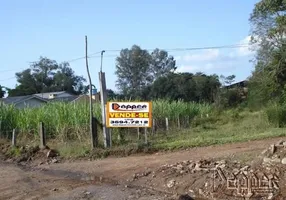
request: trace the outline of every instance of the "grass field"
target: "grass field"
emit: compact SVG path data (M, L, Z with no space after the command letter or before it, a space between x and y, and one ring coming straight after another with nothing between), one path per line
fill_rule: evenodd
M230 110L218 111L208 104L186 103L180 101L176 102L169 102L165 100L153 101L153 117L159 121L164 121L167 116L170 121L170 130L167 132L162 124L154 135L148 129L148 144L144 144L144 135L139 141L137 138L137 132L135 128L112 128L113 149L109 150L102 150L97 149L97 156L106 156L110 154L126 155L135 152L147 151L170 150L237 142L283 136L286 134L286 129L281 126L285 113L276 105L257 112L252 112L245 110L232 109ZM46 129L48 136L48 146L58 149L64 157L85 156L90 154L89 119L88 104L76 104L54 103L39 108L29 109L29 108L18 110L11 106L0 106L1 133L16 128L19 130L19 144L38 144L38 125L41 121L45 123ZM95 116L100 120L100 105L95 103L94 110ZM103 143L103 138L100 131L99 137L101 147ZM177 122L180 118L182 126L178 129ZM189 120L187 124L182 125L187 118ZM120 134L121 138L117 138Z
M176 134L174 133L163 138L158 136L155 140L154 148L159 149L174 149L194 147L203 146L215 145L220 144L240 142L275 137L286 136L286 128L275 128L270 124L268 123L267 116L262 112L257 112L253 113L245 112L235 119L231 119L231 116L225 115L220 116L214 121L206 121L202 124L188 130L184 130Z
M143 139L139 142L134 139L137 135L133 135L133 139L127 138L125 139L130 141L116 146L110 150L100 151L96 154L96 157L104 157L108 155L118 155L120 156L129 155L129 153L148 152L183 149L194 147L225 144L270 138L277 137L286 136L286 128L276 128L268 122L267 115L263 112L242 112L239 114L234 114L232 110L218 116L213 116L206 119L194 119L191 128L178 130L179 129L173 129L167 133L163 131L153 135L149 135L149 144L145 145ZM64 145L54 147L58 148L66 157L72 156L73 157L89 155L89 146L85 143L80 143L74 144L67 143Z
M48 137L54 137L76 139L74 138L80 139L84 133L88 132L89 114L89 105L84 103L78 103L74 104L70 103L53 103L37 108L16 109L15 107L11 106L0 105L0 121L1 123L0 130L4 132L6 131L10 131L16 128L22 133L36 135L38 130L38 126L39 122L44 122ZM183 118L187 117L191 119L199 115L212 112L212 108L209 104L186 103L181 101L175 102L169 102L165 100L152 101L153 107L153 117L159 120L164 120L166 116L171 120L175 120L179 117ZM95 117L101 122L101 109L100 104L95 103L93 108Z

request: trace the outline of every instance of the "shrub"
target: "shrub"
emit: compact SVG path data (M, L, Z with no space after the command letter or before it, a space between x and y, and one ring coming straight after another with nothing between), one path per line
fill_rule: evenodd
M266 109L265 111L269 122L270 123L277 127L284 127L286 124L286 106L285 104L271 103Z

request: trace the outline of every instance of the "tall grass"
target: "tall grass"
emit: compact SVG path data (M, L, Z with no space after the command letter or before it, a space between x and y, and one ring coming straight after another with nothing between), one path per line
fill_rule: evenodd
M38 126L39 122L44 122L47 134L47 136L51 138L70 139L82 139L86 133L88 133L89 125L89 105L86 103L73 103L53 102L55 103L50 103L38 108L30 108L18 109L10 105L0 105L0 117L1 125L0 130L5 131L9 131L15 128L24 133L33 135L37 134ZM152 102L153 111L152 112L154 119L163 120L167 117L171 120L177 120L178 117L190 117L190 119L197 116L208 114L212 111L212 107L207 104L188 103L181 101L177 101L157 100ZM99 103L95 103L93 107L95 117L101 122L101 107Z
M210 114L212 111L212 107L208 104L200 104L192 102L188 103L189 102L177 101L170 101L172 102L165 100L158 100L152 102L153 112L153 117L156 119L163 119L167 117L172 120L175 120L181 117L190 117L190 119L194 118L195 116L202 115Z
M269 122L276 127L281 128L286 126L286 105L284 104L280 104L273 102L275 103L271 103L265 110Z

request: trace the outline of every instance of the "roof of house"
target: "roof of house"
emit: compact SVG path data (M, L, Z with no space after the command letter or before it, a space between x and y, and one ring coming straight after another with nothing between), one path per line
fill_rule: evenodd
M30 95L23 96L9 97L0 99L0 102L2 102L6 104L16 104L21 102L27 100L34 98L35 98L44 102L52 102L56 101L71 102L76 100L80 98L83 95L74 95L69 93L65 91L61 91L59 92L55 92L41 93ZM66 93L70 94L70 96L60 97L56 97L52 99L49 99L49 97L51 94L55 94L57 95Z
M43 93L33 94L35 95L42 98L47 99L48 99L50 95L54 94L57 95L65 93L66 93L70 94L68 92L64 91L61 91L57 92L51 92Z
M50 101L60 101L69 102L73 101L79 97L80 96L73 95L75 96L61 97L53 99L48 100Z
M73 99L72 102L78 101L81 100L89 100L89 95L83 94L84 95L80 95ZM91 100L95 102L97 100L93 99ZM99 95L99 93L95 94L98 95Z
M26 100L28 100L34 98L35 98L41 101L46 102L48 101L40 97L33 95L27 95L25 96L21 96L11 97L3 98L0 100L6 104L17 104Z
M244 80L242 81L236 82L226 86L226 88L232 88L230 87L240 86L244 87L247 86L248 80Z

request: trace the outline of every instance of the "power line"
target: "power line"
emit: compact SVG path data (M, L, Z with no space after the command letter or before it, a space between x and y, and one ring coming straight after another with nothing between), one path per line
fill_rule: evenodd
M113 57L117 57L119 55L106 55L103 57L107 58L108 57L112 58ZM102 56L91 56L88 58L100 58Z
M240 44L236 45L231 45L221 46L205 47L188 48L180 48L166 49L162 49L168 52L172 52L185 51L204 50L215 49L224 49L239 48L243 48L250 47L246 44ZM107 52L119 52L123 49L119 50L120 49L116 50L104 50ZM119 55L106 55L103 57L116 57ZM89 56L89 58L100 58L100 56ZM154 51L154 49L145 49L148 51Z
M217 46L201 47L182 48L175 48L167 49L163 49L161 50L170 51L184 51L201 50L216 49L220 49L237 48L248 47L250 46L246 43L247 44L239 44L229 45ZM123 49L118 49L116 50L104 50L107 52L119 52ZM152 51L155 49L145 49L148 51Z
M72 62L83 59L87 58L84 56L82 57L81 57L69 60L66 62L70 62L68 63ZM88 55L88 57L98 54L102 53L101 52L100 50L99 52L93 53Z
M235 48L239 48L248 47L248 44L233 44L235 45L230 45L216 46L202 47L198 47L180 48L162 49L168 52L187 51L201 50L216 49L224 49ZM101 53L101 51L99 51L88 55L88 58L95 58L100 57L100 55L96 56L96 55ZM85 56L81 56L83 57L80 57L66 61L67 62L69 63L84 59L85 59ZM111 50L113 49L109 50L105 50L105 52L119 52L123 50L121 49L115 49ZM118 55L111 55L113 56L106 55L103 57L115 57ZM151 49L145 49L148 51L154 51L155 48ZM37 63L35 62L28 62L31 63Z
M218 46L200 47L191 47L183 48L179 48L161 49L168 52L172 52L187 51L203 50L216 49L224 49L241 48L248 47L250 46L246 43L247 44L240 44L228 45ZM88 58L100 58L100 55L96 55L101 53L101 51L99 51L88 55ZM67 61L65 61L69 63L74 62L80 60L85 59L85 55L81 57L75 58ZM109 50L105 50L105 52L119 52L123 50L121 49L113 49ZM116 57L119 55L106 55L103 57L107 58L108 57L113 58L111 57ZM1 72L15 71L18 70L18 69L12 69L10 70L6 70L0 71ZM154 51L155 48L151 49L145 49L148 51ZM37 62L27 62L31 64L35 63ZM19 68L19 69L23 69L24 68ZM0 81L2 81L1 79Z
M20 69L23 69L21 68L16 68L18 69L13 69L5 70L1 70L0 73L5 72L16 71Z
M16 77L9 77L11 78L0 80L0 82L1 82L13 79L16 79Z

